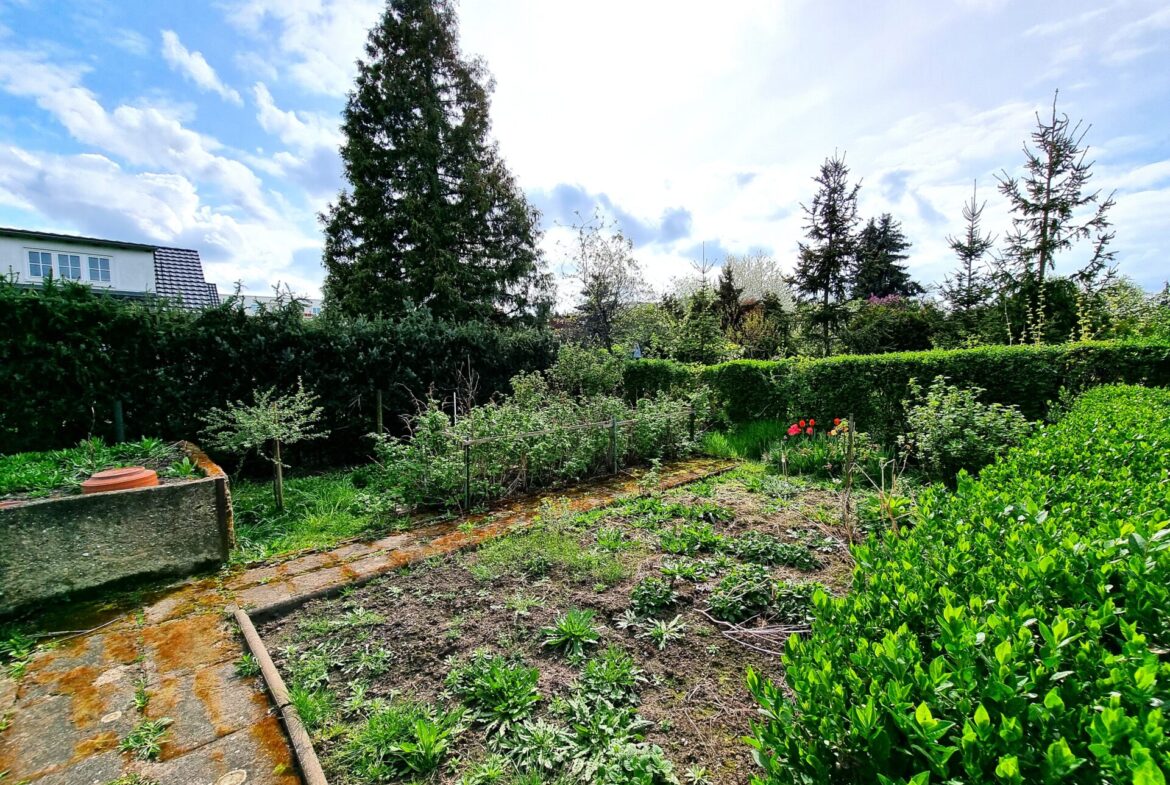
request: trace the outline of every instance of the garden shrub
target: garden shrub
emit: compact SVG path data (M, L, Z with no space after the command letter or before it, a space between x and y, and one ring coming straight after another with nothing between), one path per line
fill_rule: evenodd
M785 688L749 670L748 682L765 718L753 724L750 740L763 772L758 782L777 783L1163 783L1170 768L1170 736L1162 707L1170 697L1170 664L1165 655L1170 636L1170 486L1170 391L1111 386L1088 391L1057 424L1046 427L974 478L963 473L954 492L935 486L920 494L912 525L856 548L853 589L840 599L817 592L811 635L791 638L784 659Z
M1078 393L1092 386L1108 383L1170 384L1170 343L1149 341L1112 341L1040 346L991 346L978 348L772 361L738 360L699 369L697 380L710 388L721 411L734 423L766 418L790 421L807 416L826 422L833 417L854 417L857 427L887 445L906 429L903 401L909 397L909 379L932 379L943 374L955 385L984 388L986 401L1017 406L1032 421L1044 417L1049 402L1057 400L1064 388Z
M464 442L470 440L471 496L477 501L497 499L519 490L575 481L610 470L610 421L630 422L617 427L615 443L619 464L677 458L692 452L696 441L691 438L692 405L703 398L702 390L686 398L672 398L663 393L640 399L632 408L617 396L602 394L575 396L555 385L555 380L563 375L558 364L546 375L537 373L521 374L511 380L513 395L472 408L455 422L431 399L417 415L408 419L409 437L384 436L374 446L387 488L411 505L455 505L464 502L465 463Z
M297 447L295 464L350 463L369 454L365 436L375 428L375 390L382 389L386 428L400 432L399 415L415 411L414 401L433 389L448 398L470 372L477 378L480 402L509 389L509 379L519 372L548 368L555 355L555 339L549 330L436 320L421 309L397 321L377 319L306 319L296 302L247 314L238 301L196 312L160 303L117 299L83 284L59 281L42 287L21 287L0 279L0 397L22 405L0 407L0 454L69 446L92 435L111 439L114 400L123 401L127 433L173 440L193 437L203 425L200 414L230 401L250 399L257 388L294 388L299 379L319 396L323 414L321 429L329 438Z
M930 479L952 482L961 469L974 474L1009 448L1018 444L1028 436L1032 427L1017 407L979 401L984 391L980 388L962 388L948 384L945 377L938 376L925 391L915 379L910 382L911 399L905 402L908 425L908 433L899 439L899 444L920 466Z

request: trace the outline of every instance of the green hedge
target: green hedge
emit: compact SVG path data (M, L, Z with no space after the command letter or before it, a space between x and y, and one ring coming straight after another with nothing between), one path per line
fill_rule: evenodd
M767 783L1009 783L1163 783L1170 770L1170 725L1161 708L1170 698L1170 446L1170 391L1110 386L1087 392L1065 416L973 479L963 473L954 494L933 488L920 497L913 528L856 547L853 589L839 600L818 595L811 635L791 639L783 662L787 692L753 672L747 680L766 718L753 725L752 742Z
M1017 405L1031 419L1040 419L1064 389L1074 393L1096 384L1114 382L1170 385L1170 345L1163 343L1096 342L1046 346L998 346L964 350L939 350L805 360L758 361L741 359L695 370L671 361L630 361L626 374L627 391L653 392L655 382L679 384L689 373L711 389L731 422L771 419L815 418L824 422L853 414L860 428L888 441L905 429L902 401L908 397L908 381L914 377L925 384L938 375L944 375L960 386L978 386L986 389L985 401Z
M509 379L519 371L546 368L555 356L555 341L549 331L471 323L451 324L418 312L398 322L375 320L333 321L305 320L297 306L251 316L229 305L199 312L115 299L80 284L56 284L43 290L18 287L0 280L0 401L0 454L71 446L91 434L111 438L114 400L123 400L128 435L174 439L195 437L201 427L200 414L229 400L250 399L252 390L274 385L289 390L299 379L320 397L329 439L297 446L293 461L347 462L369 454L363 436L374 430L375 389L384 390L385 424L391 430L401 427L399 415L415 411L415 401L430 393L449 400L461 373L474 370L482 399L508 389Z

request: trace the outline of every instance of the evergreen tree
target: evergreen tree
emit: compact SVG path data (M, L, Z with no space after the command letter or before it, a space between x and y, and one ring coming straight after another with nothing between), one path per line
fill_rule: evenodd
M958 258L959 264L953 273L946 277L941 287L941 293L954 315L965 322L965 327L969 328L970 315L988 302L993 290L992 284L984 259L994 246L994 236L982 234L980 226L984 205L977 202L977 186L974 186L971 200L963 206L963 216L966 223L966 234L960 238L949 236L945 239Z
M1082 144L1090 127L1082 127L1082 120L1073 125L1067 114L1057 112L1058 90L1053 101L1050 120L1044 121L1036 114L1037 129L1031 135L1035 150L1024 144L1026 174L1019 179L1004 173L999 179L999 190L1008 198L1013 216L1013 229L1007 237L1006 254L1016 283L1030 300L1030 337L1037 342L1043 338L1046 313L1044 302L1046 273L1055 268L1056 257L1082 240L1092 241L1089 261L1072 277L1084 287L1096 286L1105 270L1110 267L1114 254L1107 247L1116 234L1111 229L1107 214L1114 204L1113 193L1102 200L1100 190L1087 192L1094 162L1085 160L1089 149ZM1104 280L1112 278L1111 269Z
M861 184L850 186L848 168L843 159L835 155L823 163L815 180L819 187L810 206L802 205L806 218L805 231L808 242L799 244L799 257L794 274L797 291L815 303L809 310L810 327L820 329L824 356L831 354L832 331L840 317L840 304L846 292L849 270L855 254L855 229L857 221L857 194Z
M903 263L909 256L905 253L912 245L905 238L899 222L895 221L888 212L876 220L871 217L858 236L855 258L851 273L851 298L856 299L896 295L907 298L917 296L925 291L922 286L912 280Z
M743 288L736 285L733 267L725 263L721 270L716 291L715 307L718 312L721 326L724 331L731 331L739 327L743 317L741 299Z
M329 307L344 314L396 316L423 305L439 318L475 319L501 315L521 316L548 308L550 283L538 247L538 213L527 202L490 139L489 102L491 80L481 60L464 58L459 47L453 0L390 0L382 19L371 32L344 113L341 153L350 187L321 216L325 234L326 299Z

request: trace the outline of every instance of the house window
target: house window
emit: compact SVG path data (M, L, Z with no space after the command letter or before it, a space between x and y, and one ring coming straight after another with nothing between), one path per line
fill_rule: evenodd
M110 267L110 259L105 257L88 256L88 260L89 280L93 282L100 282L109 283L111 280Z
M58 268L60 276L64 279L80 280L81 276L81 263L79 255L71 254L58 254Z
M29 267L29 273L31 277L41 278L50 277L52 274L52 254L47 252L32 251L28 251Z

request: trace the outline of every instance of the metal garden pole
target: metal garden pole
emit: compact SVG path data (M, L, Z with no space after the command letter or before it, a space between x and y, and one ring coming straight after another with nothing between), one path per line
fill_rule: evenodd
M116 443L123 443L126 441L124 417L123 402L121 399L116 399L113 403L113 420Z
M610 432L610 457L612 473L614 474L618 473L617 452L616 448L617 442L617 420L616 415L611 415Z
M469 439L465 439L463 443L465 472L464 493L464 509L470 511L471 501L470 472L471 470L471 443Z

